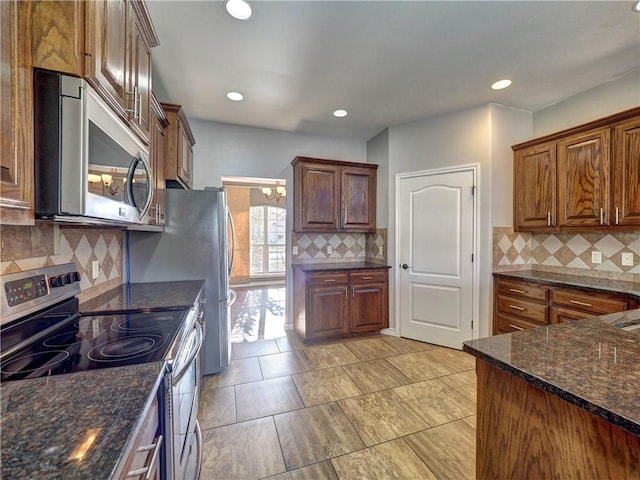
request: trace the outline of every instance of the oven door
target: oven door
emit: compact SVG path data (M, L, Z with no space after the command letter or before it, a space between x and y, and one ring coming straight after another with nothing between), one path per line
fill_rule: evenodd
M190 330L178 351L177 357L173 364L173 371L171 377L171 404L173 439L173 467L175 480L183 480L187 478L187 474L192 472L193 478L198 478L199 474L201 457L201 448L197 420L200 383L201 379L198 358L203 342L202 331L199 323L192 317Z

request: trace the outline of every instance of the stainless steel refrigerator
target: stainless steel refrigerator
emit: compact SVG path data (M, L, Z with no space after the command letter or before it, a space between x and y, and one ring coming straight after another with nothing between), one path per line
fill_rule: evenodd
M166 222L163 233L132 231L128 233L129 281L135 283L205 279L205 318L204 375L217 373L229 363L231 353L230 332L230 305L233 295L229 288L230 265L233 261L233 241L229 241L232 225L226 202L226 194L223 188L208 188L203 191L166 189Z

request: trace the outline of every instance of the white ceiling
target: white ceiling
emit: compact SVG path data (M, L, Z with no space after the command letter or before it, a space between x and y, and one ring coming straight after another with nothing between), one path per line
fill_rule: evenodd
M367 140L387 127L491 102L536 111L640 67L640 14L632 12L633 1L603 1L599 2L511 1L251 1L254 13L250 21L238 21L227 15L222 0L196 1L147 0L161 45L153 50L154 82L169 100L183 105L189 117L250 126ZM514 85L503 91L490 91L490 83L502 78L511 78ZM224 94L232 89L244 93L245 101L237 103L227 100ZM331 114L338 107L349 111L347 118L336 119Z

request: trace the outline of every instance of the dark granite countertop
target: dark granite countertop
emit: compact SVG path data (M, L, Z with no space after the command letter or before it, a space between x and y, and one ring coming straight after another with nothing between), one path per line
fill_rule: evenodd
M468 341L464 342L464 350L480 359L589 412L635 435L640 435L640 332L631 333L615 327L640 322L640 309L576 321L551 325L528 330Z
M163 375L164 363L158 362L131 366L120 367L5 383L0 386L1 428L0 454L2 462L2 478L6 480L21 479L103 479L118 478L124 457L132 446L140 428L139 424L150 407ZM77 448L92 433L97 434L95 441L81 460L69 459Z
M602 278L561 274L534 270L525 270L523 271L514 271L494 272L493 276L504 278L512 278L527 281L532 281L538 283L583 289L605 293L625 293L634 297L640 303L640 284L633 282L614 280Z
M105 293L80 304L80 313L96 313L122 311L154 310L190 307L194 304L204 284L204 280L194 280L190 281L161 282L149 283L136 283L124 284Z
M319 263L297 264L293 264L292 267L306 272L333 271L346 270L373 269L391 269L389 265L372 262L368 262L335 262Z

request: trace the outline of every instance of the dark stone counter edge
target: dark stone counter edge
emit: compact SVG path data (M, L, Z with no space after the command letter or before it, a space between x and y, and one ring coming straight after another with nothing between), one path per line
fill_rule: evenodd
M331 263L322 263L296 264L292 264L292 268L307 272L308 271L329 271L352 270L375 269L391 269L391 265L372 263L368 263L366 264L354 262L353 266L348 263L339 263L335 264Z
M613 293L625 295L640 303L640 291L635 290L627 291L614 286L607 288L600 286L591 285L587 283L581 283L571 279L574 276L570 276L565 280L536 277L527 275L526 271L505 271L503 272L494 272L491 274L495 277L516 279L522 281L541 284L571 288L588 292L609 293ZM622 282L626 284L635 285L630 282ZM606 279L601 280L606 281Z
M634 421L595 404L579 396L575 395L540 378L525 372L511 365L505 363L487 354L476 349L465 342L463 344L463 350L471 354L490 365L500 369L521 379L533 386L538 388L580 408L612 424L621 428L634 435L640 436L640 424Z

